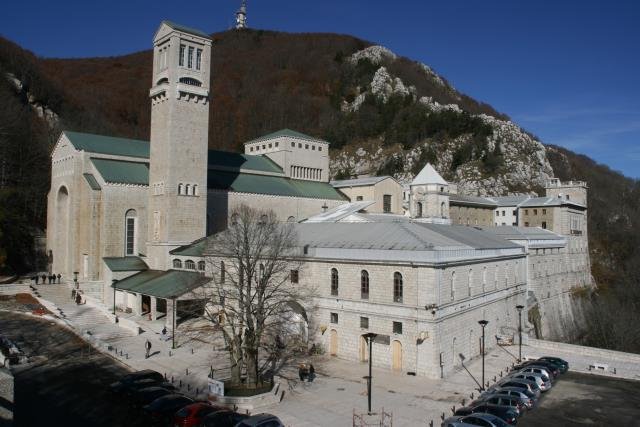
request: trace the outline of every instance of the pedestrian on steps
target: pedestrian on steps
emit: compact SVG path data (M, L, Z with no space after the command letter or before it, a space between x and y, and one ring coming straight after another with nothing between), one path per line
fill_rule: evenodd
M57 276L58 284L62 283L61 282L61 276L62 278L61 274L58 273Z
M145 359L149 358L150 357L150 353L152 346L151 342L147 339L145 343L145 348L146 352L145 355Z

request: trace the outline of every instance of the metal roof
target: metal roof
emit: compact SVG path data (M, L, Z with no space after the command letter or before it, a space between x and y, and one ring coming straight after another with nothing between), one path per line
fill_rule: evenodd
M493 200L497 203L498 207L517 206L526 200L532 197L528 195L517 195L515 196L507 196L491 197L491 200Z
M111 155L116 155L145 158L149 158L150 147L148 141L99 135L86 133L67 131L63 131L64 134L76 149L88 152Z
M165 24L178 31L195 35L209 39L211 35L209 35L204 32L203 31L186 26L172 22L167 20L163 20L162 23Z
M200 273L195 272L172 270L165 271L153 270L147 270L113 283L112 287L117 289L167 299L172 299L177 298L201 286L209 280Z
M221 168L225 169L252 170L266 172L270 172L282 174L283 172L282 168L269 158L263 155L249 155L238 153L214 150L209 150L208 155L208 167L211 169Z
M129 256L127 257L107 257L103 258L103 260L109 269L114 272L121 271L141 271L149 269L146 264L141 258L134 256Z
M88 173L84 173L83 175L88 184L92 190L100 191L101 189L100 185L99 184L95 178L93 174Z
M375 176L373 177L368 177L352 179L344 180L339 180L331 181L330 184L335 188L354 187L359 186L363 186L375 184L384 180L388 178L393 179L392 177L388 176Z
M327 141L317 138L289 129L285 128L269 134L261 136L249 141L245 142L245 144L249 144L262 141L273 139L281 137L288 137L310 141L314 142L318 142L326 144L330 144Z
M208 237L203 238L199 239L190 244L181 246L169 252L173 255L183 256L202 257L203 253L206 248L208 241Z
M451 204L466 205L479 205L492 207L494 208L499 205L493 200L489 198L480 197L463 195L457 194L451 194L449 197Z
M148 163L137 162L133 162L118 160L94 158L92 156L91 161L101 175L105 182L122 184L143 185L148 185L149 177L149 167Z
M308 218L303 222L336 222L348 216L356 213L374 204L374 201L358 201L356 202L346 203L335 207L326 211Z
M548 230L537 227L498 226L493 227L477 226L484 231L509 240L564 240L564 237Z
M414 179L411 184L412 185L439 184L437 185L449 185L440 175L434 168L430 163L427 163Z
M264 194L295 197L338 200L345 200L344 196L327 183L314 181L298 180L278 176L260 175L256 175L242 172L238 173L219 171L209 171L208 178L208 188L213 189L224 190L245 193Z

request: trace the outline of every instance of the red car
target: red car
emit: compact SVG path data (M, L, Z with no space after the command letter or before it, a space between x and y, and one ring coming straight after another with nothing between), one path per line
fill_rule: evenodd
M174 423L175 427L193 427L201 425L204 417L211 413L226 409L223 407L210 405L209 403L203 402L195 402L197 403L190 404L180 409L174 416Z

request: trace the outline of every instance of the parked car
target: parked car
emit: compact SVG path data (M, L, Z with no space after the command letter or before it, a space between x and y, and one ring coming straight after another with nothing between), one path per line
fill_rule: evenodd
M488 397L494 395L502 394L514 396L519 397L525 400L525 401L529 401L528 408L532 408L535 404L536 398L535 394L525 389L508 387L504 388L500 387L494 387L496 388L489 389L479 396L482 398Z
M553 377L546 368L532 365L531 365L519 371L522 373L532 373L538 375L540 375L544 382L548 381L551 382L553 378Z
M488 413L497 416L510 425L517 425L518 414L514 409L508 406L502 406L483 403L477 405L459 408L455 411L454 415L461 416L470 415L474 413Z
M518 416L521 416L527 408L526 405L522 399L510 396L502 395L495 395L486 399L485 402L489 404L512 407L517 410Z
M195 402L192 399L180 394L169 394L158 398L143 408L144 412L149 417L151 425L166 425L173 421L174 414L182 408Z
M534 405L534 400L521 391L515 390L498 390L497 392L490 394L485 394L481 395L481 398L486 399L496 396L504 396L513 398L521 400L524 405L526 410L532 409Z
M562 366L553 362L537 360L527 365L527 367L538 367L546 369L552 376L552 380L558 378L562 372Z
M157 399L161 397L175 393L176 392L160 387L148 387L136 391L132 393L129 400L131 405L134 407L143 407L151 403Z
M538 361L544 361L554 363L561 367L561 371L562 373L566 373L569 369L569 363L566 361L560 358L548 356L544 356L540 358L539 357Z
M247 418L238 423L235 427L284 427L284 425L279 418L274 415L266 413L262 413Z
M212 413L204 417L203 421L201 425L204 427L235 427L239 423L245 419L249 417L249 415L243 414L238 413L227 409L228 410L224 410Z
M541 391L539 387L536 382L525 380L508 378L502 382L498 384L498 387L505 388L503 387L508 387L521 388L535 394L536 399L540 397Z
M456 416L445 419L441 425L443 427L469 427L473 426L496 427L508 427L507 423L498 417L494 415L486 413L476 413L466 416Z
M145 388L152 387L159 387L164 388L168 390L178 390L173 384L163 381L160 382L155 379L148 378L130 383L124 385L119 394L130 396L138 390Z
M219 411L225 410L226 408L218 406L214 406L206 402L196 402L183 407L174 414L174 427L189 427L200 426L207 415Z
M512 379L524 379L535 382L543 393L547 391L551 388L551 384L548 380L547 382L543 381L542 377L532 373L516 373L511 376Z
M110 390L114 393L118 393L124 389L128 384L145 379L153 379L159 382L165 381L163 375L155 371L151 370L143 370L124 375L120 380L110 384Z

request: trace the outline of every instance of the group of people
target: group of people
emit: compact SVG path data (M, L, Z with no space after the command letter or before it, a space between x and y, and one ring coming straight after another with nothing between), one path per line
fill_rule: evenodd
M32 276L31 280L35 281L35 284L38 284L40 279L42 280L42 284L46 284L48 279L49 284L61 283L62 274L52 274L48 275L44 274L41 275L36 275ZM57 278L57 283L56 281Z
M315 369L312 363L301 363L298 369L300 381L303 381L308 380L308 382L313 382L313 381L315 377Z
M79 305L83 304L82 295L82 291L74 289L72 289L71 294L71 299L76 302L77 305ZM83 302L86 303L86 302L87 301Z

